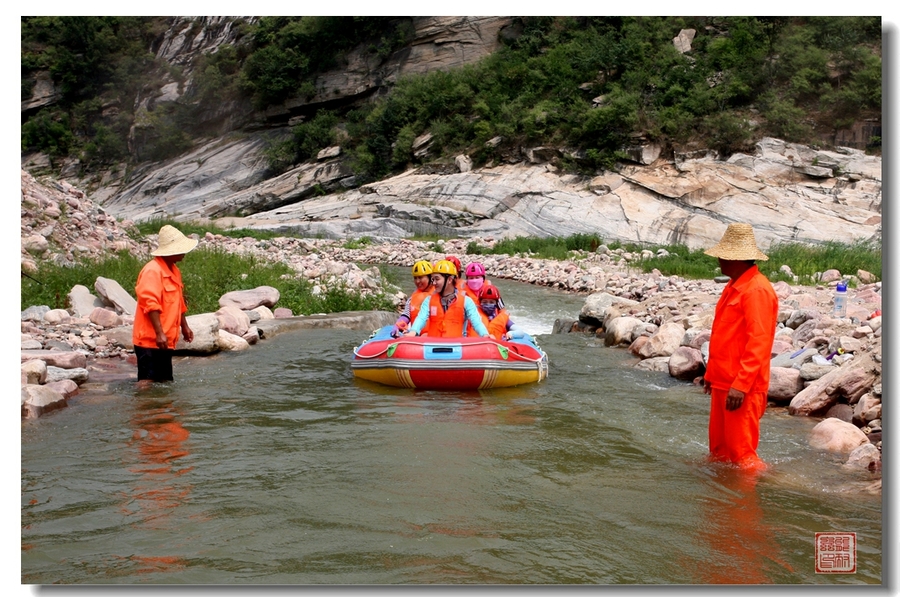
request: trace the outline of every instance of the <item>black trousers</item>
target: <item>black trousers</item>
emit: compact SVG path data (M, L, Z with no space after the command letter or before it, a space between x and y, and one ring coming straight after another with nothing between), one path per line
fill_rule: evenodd
M151 380L156 382L169 381L173 380L172 358L174 351L169 349L148 348L137 346L133 347L137 361L138 373L138 380Z

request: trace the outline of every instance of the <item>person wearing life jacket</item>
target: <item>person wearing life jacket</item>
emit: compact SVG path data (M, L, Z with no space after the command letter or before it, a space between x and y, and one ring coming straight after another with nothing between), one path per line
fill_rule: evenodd
M485 283L485 270L482 264L478 262L470 262L465 269L465 281L460 287L466 294L469 297L478 305L478 294ZM464 332L464 336L472 338L475 334L471 323L468 323Z
M462 293L466 293L466 286L465 281L459 274L464 272L460 259L453 255L447 255L444 259L452 263L455 267L457 272L456 287ZM472 297L474 302L477 304L477 297Z
M440 260L434 266L431 280L435 291L423 301L418 315L406 333L413 335L426 335L434 337L462 337L467 322L471 322L475 333L482 337L490 335L481 319L476 303L457 288L458 271L453 263L447 260Z
M494 284L486 284L479 290L479 308L482 316L482 320L488 329L489 333L492 337L508 340L513 332L521 331L516 324L511 321L507 310L501 307L500 302L501 297L499 289Z
M415 263L412 268L412 273L413 279L416 289L409 297L406 302L402 312L391 331L391 336L396 337L406 330L410 323L417 317L422 304L426 298L434 292L430 277L433 271L431 263L425 260L420 260Z
M465 274L466 294L478 302L478 294L483 286L486 284L486 274L484 266L479 262L470 262L465 269Z

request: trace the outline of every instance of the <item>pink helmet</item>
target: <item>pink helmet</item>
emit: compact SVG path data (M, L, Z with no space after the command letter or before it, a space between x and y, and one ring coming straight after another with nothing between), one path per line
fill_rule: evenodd
M467 265L465 271L465 275L467 278L474 277L485 277L485 269L481 263L477 262L472 262Z

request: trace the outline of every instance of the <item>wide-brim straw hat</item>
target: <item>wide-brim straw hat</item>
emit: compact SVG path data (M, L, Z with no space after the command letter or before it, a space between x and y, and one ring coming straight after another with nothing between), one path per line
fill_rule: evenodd
M170 225L163 225L159 232L159 244L157 249L151 252L151 256L169 256L185 254L194 249L197 245L199 241L185 236L181 231Z
M754 233L751 225L743 223L730 223L719 243L704 252L707 255L727 260L739 261L750 260L768 260L768 256L763 253L757 246Z

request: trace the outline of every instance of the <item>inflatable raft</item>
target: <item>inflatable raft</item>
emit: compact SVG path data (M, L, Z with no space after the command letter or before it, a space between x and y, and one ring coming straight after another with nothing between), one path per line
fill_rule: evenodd
M541 381L548 376L548 358L529 335L523 333L511 341L496 341L490 338L435 338L410 336L390 337L391 325L376 331L366 342L354 349L351 369L356 377L395 387L435 390L470 390L508 387Z

